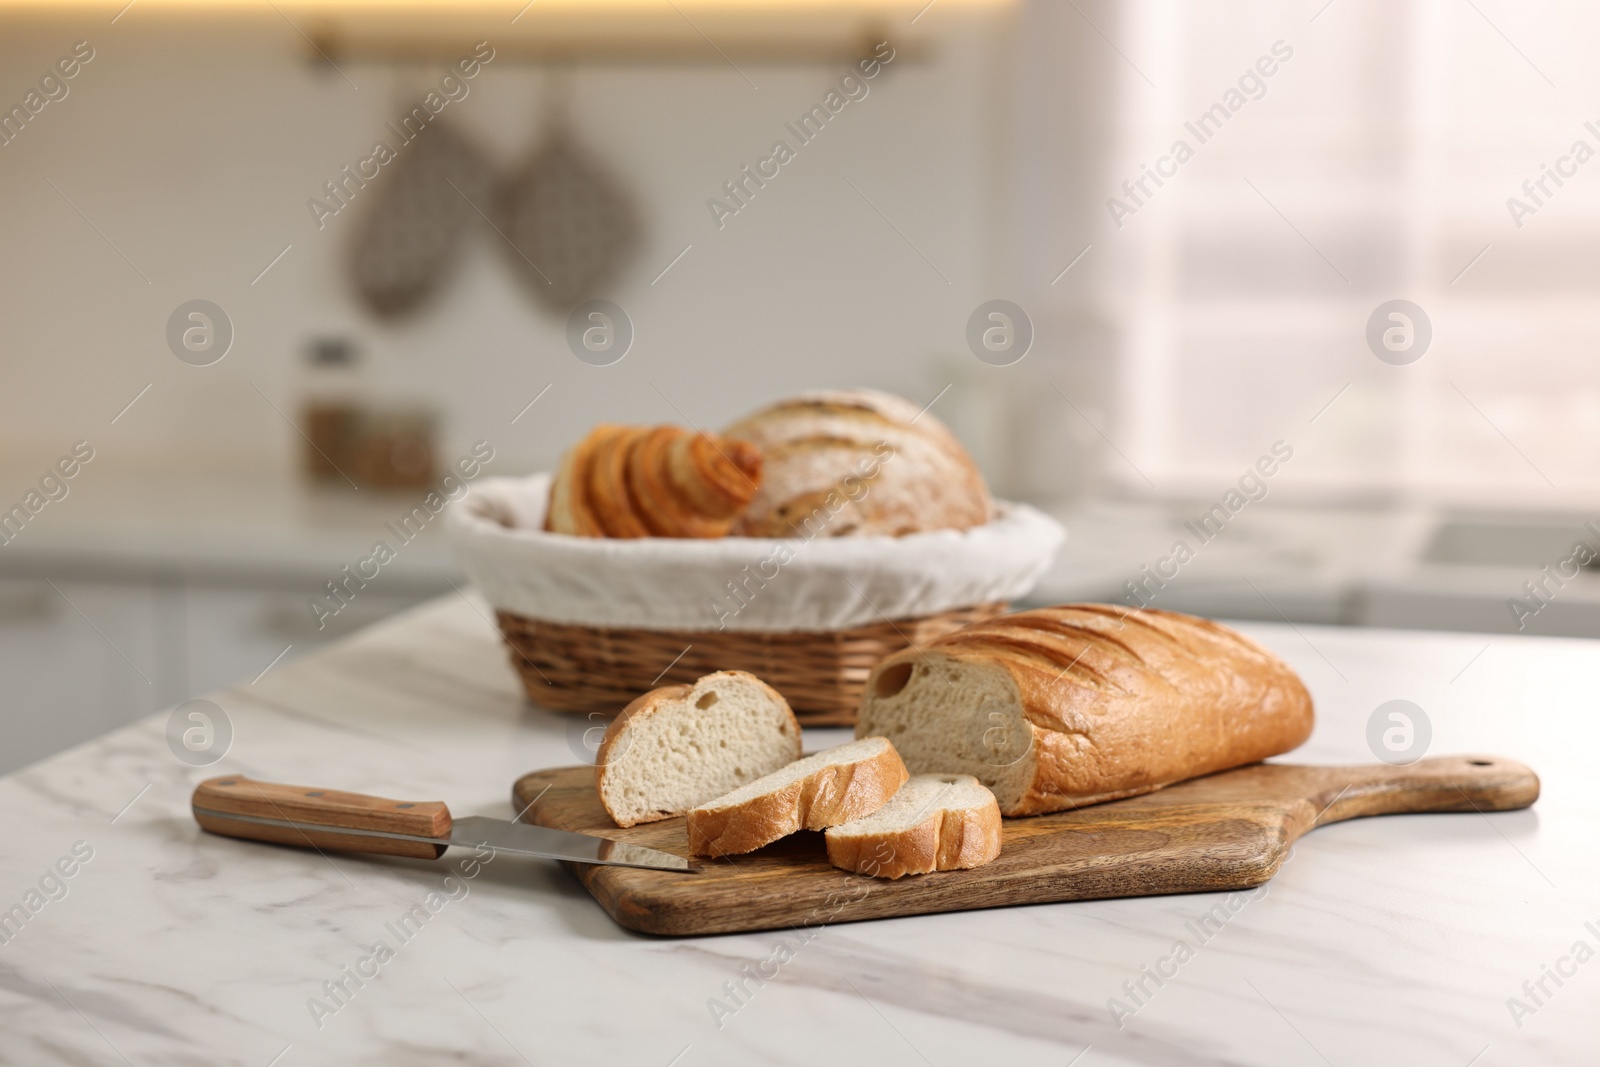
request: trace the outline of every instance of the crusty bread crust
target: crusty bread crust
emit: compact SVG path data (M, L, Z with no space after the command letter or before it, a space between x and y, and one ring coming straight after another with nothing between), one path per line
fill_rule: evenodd
M1145 793L1182 780L1254 762L1294 749L1310 736L1314 717L1311 698L1300 678L1276 656L1228 628L1208 620L1167 611L1094 604L1072 604L1011 614L962 628L923 647L889 656L873 670L859 714L858 734L884 733L877 707L897 694L883 695L877 682L886 671L938 671L945 660L996 666L1011 678L1029 734L1025 758L1033 770L1018 797L996 789L1005 816L1039 814ZM993 788L996 782L956 760L945 766L915 755L917 746L904 742L912 772L972 772Z
M673 812L648 818L629 818L614 811L606 801L609 794L607 787L613 753L625 752L629 731L641 721L657 713L671 703L687 699L697 685L708 680L704 677L693 685L679 684L659 687L638 696L608 725L596 753L596 790L603 806L621 828L672 817ZM742 671L724 671L707 677L713 679L720 675L738 675L747 683L759 686L774 703L788 713L790 733L794 740L794 759L800 759L802 752L802 730L786 699L774 689L756 676Z
M879 755L854 762L825 766L787 785L742 803L719 807L716 801L687 813L687 830L690 850L694 855L717 856L747 853L802 829L821 830L870 814L883 807L910 775L893 746L887 744Z
M552 482L545 526L550 531L584 537L641 538L645 537L714 538L725 536L757 491L762 477L762 456L755 446L669 426L649 428L602 424L567 451Z
M605 537L634 539L649 536L650 531L639 508L629 492L629 466L636 439L649 432L625 426L610 433L594 447L587 485L587 501Z
M616 434L623 432L623 427L600 425L564 455L551 485L549 505L546 512L545 528L553 532L586 537L604 537L604 530L589 504L588 485L596 448Z
M835 866L868 876L896 879L909 875L972 868L987 864L999 856L1002 846L1002 819L998 804L990 793L986 802L975 806L935 807L916 825L897 831L843 836L831 828L826 835L827 855Z
M901 397L866 389L814 391L769 406L726 428L723 436L753 443L763 454L765 479L735 530L753 537L797 537L858 535L900 535L934 529L964 529L988 523L994 515L993 504L980 472L959 440L930 413Z

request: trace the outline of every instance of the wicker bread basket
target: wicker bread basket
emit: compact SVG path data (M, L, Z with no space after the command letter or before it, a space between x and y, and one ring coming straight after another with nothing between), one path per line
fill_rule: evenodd
M868 673L880 659L909 645L920 645L968 623L1001 614L1012 599L1026 594L1051 562L1064 534L1059 524L1029 507L1002 503L995 521L973 530L932 532L901 537L849 537L786 541L754 538L612 540L570 537L541 530L549 476L485 480L448 516L451 536L466 572L496 609L498 624L530 701L555 710L615 715L634 697L655 686L693 680L718 669L745 669L783 693L804 725L852 725Z

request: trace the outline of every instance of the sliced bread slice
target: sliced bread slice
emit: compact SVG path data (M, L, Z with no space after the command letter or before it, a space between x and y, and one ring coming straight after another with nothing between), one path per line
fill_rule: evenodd
M995 795L973 776L962 774L922 774L911 777L887 804L873 814L826 830L826 848L833 865L862 874L893 879L908 875L981 866L995 859L1001 852L1001 815Z
M718 856L750 852L801 829L820 830L866 816L885 805L909 776L894 746L883 737L861 739L808 756L688 812L687 831L692 854Z
M596 786L602 805L620 827L669 818L788 765L801 756L801 729L786 699L760 679L744 671L722 671L702 677L692 685L665 686L636 697L608 727L596 755Z

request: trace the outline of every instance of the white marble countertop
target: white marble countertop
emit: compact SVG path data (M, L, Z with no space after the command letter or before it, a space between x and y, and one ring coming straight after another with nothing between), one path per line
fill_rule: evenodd
M186 809L193 783L220 772L448 802L458 814L510 815L510 783L529 769L575 762L588 723L526 706L480 609L454 595L212 697L233 724L232 749L210 768L185 765L168 748L163 713L0 780L9 829L0 866L0 910L22 905L26 917L0 943L0 1062L33 1065L105 1063L298 1067L304 1064L943 1064L1466 1065L1592 1064L1600 994L1600 802L1592 790L1600 643L1261 625L1243 627L1301 669L1319 704L1317 733L1296 758L1317 762L1369 762L1365 723L1382 701L1414 700L1432 720L1432 753L1487 751L1527 762L1543 775L1544 797L1529 812L1367 818L1318 830L1300 842L1291 861L1119 1028L1107 1003L1172 948L1223 894L1065 903L824 927L718 1028L707 1003L784 940L779 932L664 941L619 929L558 864L503 858L452 890L443 863L336 856L202 835ZM315 1020L309 1003L385 940L393 955L332 1014ZM387 928L433 892L458 894L406 942ZM807 738L813 748L841 737L836 730ZM1557 987L1544 966L1568 971ZM1532 1009L1513 1018L1511 997Z

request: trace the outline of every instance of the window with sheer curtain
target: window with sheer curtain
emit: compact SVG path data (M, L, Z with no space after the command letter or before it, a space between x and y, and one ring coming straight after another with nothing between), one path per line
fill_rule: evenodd
M1600 8L1484 0L1315 0L1301 5L1138 1L1103 31L1123 86L1101 224L1103 303L1122 340L1114 405L1127 485L1178 491L1226 480L1280 438L1293 446L1294 491L1336 496L1374 492L1494 506L1570 504L1600 496L1600 301L1600 100L1592 48L1600 38ZM1384 362L1368 343L1368 323L1379 306L1395 298L1414 302L1426 323L1384 318L1384 327L1432 331L1426 351L1413 362Z

